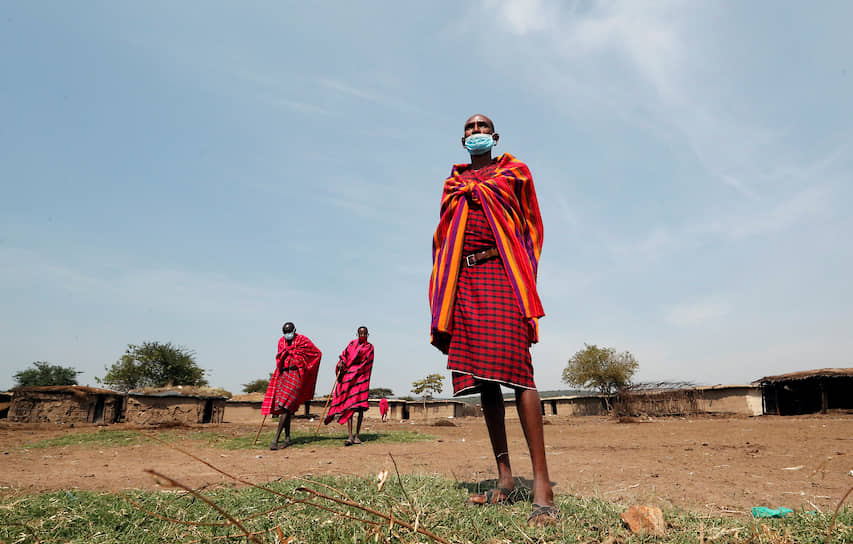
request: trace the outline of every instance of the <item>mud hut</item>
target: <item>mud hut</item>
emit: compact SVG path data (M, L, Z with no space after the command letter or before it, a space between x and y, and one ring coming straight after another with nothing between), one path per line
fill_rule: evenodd
M570 395L550 397L541 399L542 411L543 416L561 415L574 416L595 416L607 414L607 395L591 394L589 395ZM507 401L507 417L518 417L515 405L515 400Z
M154 388L128 391L124 416L126 422L144 425L185 425L215 423L223 423L227 396L222 391L205 388L184 386L172 388Z
M114 391L83 386L34 386L14 388L9 411L8 420L12 422L29 423L55 423L59 424L80 423L107 424L117 422L121 416L124 398L122 394Z
M224 420L229 423L256 423L262 420L261 409L264 393L247 393L249 394L236 395L226 401L227 415Z
M759 416L763 414L761 389L755 385L716 385L712 386L703 386L695 388L700 392L699 403L699 409L704 412L712 414Z
M400 419L408 419L418 421L423 421L438 418L456 418L460 417L473 416L478 414L478 409L474 406L459 400L429 400L424 403L423 401L409 401L404 405L400 405L400 415L408 415ZM392 406L397 407L397 404L389 400L389 408ZM376 412L378 415L378 398L376 401ZM389 415L398 413L394 409Z
M386 399L389 405L388 420L391 421L409 419L409 401L387 398ZM379 407L380 399L372 398L369 401L369 407L365 414L365 418L370 418L381 419L381 413Z
M7 419L9 410L11 404L12 392L0 392L0 419Z
M825 413L829 410L853 410L853 368L825 368L764 377L752 383L761 386L764 414L781 415L792 415L814 413Z

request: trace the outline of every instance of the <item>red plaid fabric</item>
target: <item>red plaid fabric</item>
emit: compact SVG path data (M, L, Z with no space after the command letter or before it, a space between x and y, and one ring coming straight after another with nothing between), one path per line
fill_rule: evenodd
M297 334L289 345L283 337L279 341L276 359L277 363L276 369L270 380L261 409L263 415L280 414L286 410L290 412L295 412L301 404L313 398L315 389L319 366L322 354L318 348L306 336Z
M339 424L345 424L356 410L363 410L369 407L368 398L369 386L374 358L374 346L368 342L362 344L356 339L349 343L340 356L338 364L342 375L334 390L332 403L324 422L328 425L337 415Z
M448 349L448 369L452 371L454 395L477 393L480 380L493 381L512 387L536 389L529 348L531 341L529 324L521 312L501 261L496 258L471 267L461 267L453 313L453 330ZM495 240L482 209L472 205L466 226L463 256L494 246Z

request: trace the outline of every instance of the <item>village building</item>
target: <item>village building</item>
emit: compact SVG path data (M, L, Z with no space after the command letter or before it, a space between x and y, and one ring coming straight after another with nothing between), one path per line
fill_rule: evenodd
M763 414L762 394L760 388L754 385L715 385L695 387L698 393L697 406L700 412L719 415L736 415L759 416Z
M401 419L407 419L411 421L425 421L443 418L454 418L470 416L481 415L482 413L479 406L458 400L427 400L426 402L422 401L402 401L406 404L400 407L401 415L408 415L408 417L401 417ZM371 409L375 409L375 416L379 418L378 403L378 398L375 407L371 404ZM391 418L394 412L392 411L388 418ZM389 399L389 409L392 405Z
M764 414L783 415L793 415L813 413L825 413L830 410L853 410L853 368L825 368L764 377L753 382L761 387L763 399L763 410Z
M11 403L12 393L10 392L0 392L0 419L4 419L8 418L8 414Z
M8 420L12 422L27 423L52 423L59 424L80 423L107 424L117 422L121 417L124 399L122 394L114 391L83 386L32 386L13 389L9 409Z
M216 423L223 423L227 397L220 391L197 387L183 386L176 386L169 388L135 390L128 392L124 416L124 422L142 425L186 425Z

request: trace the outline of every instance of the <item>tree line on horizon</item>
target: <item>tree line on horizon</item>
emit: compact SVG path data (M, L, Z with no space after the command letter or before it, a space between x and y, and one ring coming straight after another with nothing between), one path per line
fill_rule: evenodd
M195 352L184 347L175 345L170 342L145 342L139 345L129 344L124 354L112 365L105 368L106 372L103 378L95 377L96 382L123 392L146 387L187 386L203 387L208 385L204 370L197 365ZM562 372L561 379L565 383L609 396L631 385L631 380L639 367L639 363L629 351L618 353L615 349L586 344L584 348L573 355ZM44 361L36 361L28 368L12 374L17 387L60 385L78 385L77 376L82 373L73 368ZM425 402L443 390L444 375L430 374L424 378L413 382L411 392L421 397ZM266 378L251 381L243 385L243 393L265 392L270 381ZM369 398L393 397L393 391L388 388L374 388L369 391ZM404 399L415 400L410 397L400 397Z

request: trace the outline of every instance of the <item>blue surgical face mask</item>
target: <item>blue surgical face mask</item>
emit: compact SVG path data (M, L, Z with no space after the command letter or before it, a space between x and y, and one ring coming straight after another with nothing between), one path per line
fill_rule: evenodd
M284 333L284 338L289 341L289 340L293 340L293 339L295 336L295 332L290 332L288 333Z
M492 134L477 133L469 136L465 139L464 145L471 155L481 155L489 152L496 143Z

